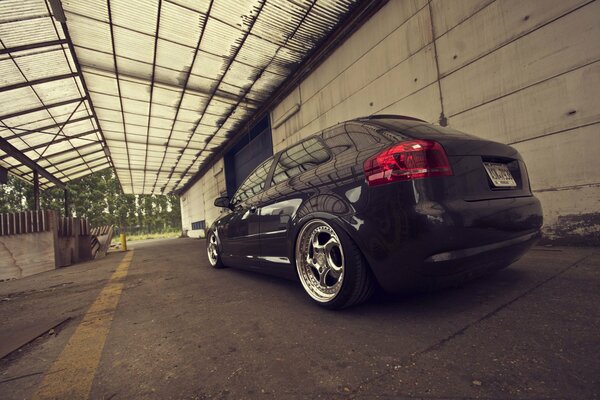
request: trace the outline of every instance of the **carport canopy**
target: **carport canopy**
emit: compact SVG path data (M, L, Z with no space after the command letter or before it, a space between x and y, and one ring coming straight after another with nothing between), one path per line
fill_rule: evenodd
M125 193L159 194L179 191L201 170L213 160L260 115L264 115L284 93L301 79L303 70L312 68L364 19L386 1L329 0L5 0L0 2L0 165L16 176L32 182L38 174L41 189L53 187L106 168L113 167Z

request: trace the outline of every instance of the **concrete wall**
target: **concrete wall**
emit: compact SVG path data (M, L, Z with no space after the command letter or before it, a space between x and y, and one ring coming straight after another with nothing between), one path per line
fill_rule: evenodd
M515 146L526 160L534 190L543 203L546 223L544 232L550 238L565 237L600 244L600 163L597 159L600 143L600 3L581 0L468 0L396 1L392 0L345 43L272 112L274 122L299 103L300 110L273 132L275 151L279 150L311 134L343 120L376 113L395 113L415 116L438 124L442 115L450 127Z
M59 217L57 212L53 210L42 210L0 214L0 223L2 230L0 237L0 280L19 279L31 275L80 262L92 259L92 238L88 233L87 220Z
M31 275L55 269L55 233L52 231L4 236L0 236L0 281L11 279L19 279Z
M527 162L533 189L543 203L545 215L545 235L550 238L569 238L578 243L600 243L600 127L600 2L584 0L392 0L357 31L272 111L272 122L277 123L291 110L299 106L298 111L272 132L275 152L307 136L347 119L377 113L403 114L450 126L476 135L512 145L520 151ZM212 205L205 202L207 212L214 213ZM187 195L201 187L199 182Z
M193 237L204 237L204 230L192 230L191 223L204 219L208 228L220 214L223 210L213 206L214 199L226 193L226 189L223 160L219 160L216 164L185 193L180 198L182 216L182 224L183 230L187 230L188 236Z

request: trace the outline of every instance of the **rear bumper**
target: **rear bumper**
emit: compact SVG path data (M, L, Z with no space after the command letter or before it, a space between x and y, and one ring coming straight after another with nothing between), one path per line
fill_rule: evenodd
M539 239L542 222L542 210L539 201L533 196L499 199L474 202L459 201L441 202L424 201L392 207L380 206L390 211L386 213L388 222L376 224L366 223L373 218L364 218L365 223L357 233L358 243L381 287L387 291L411 291L451 285L506 267L524 255Z
M467 248L438 254L421 261L413 261L408 265L399 260L386 264L381 264L373 270L380 285L386 292L404 292L421 291L444 287L453 286L461 283L507 267L523 256L539 239L541 233L535 232L512 240L479 247Z
M438 287L449 286L487 274L504 268L515 262L525 254L540 238L540 232L536 231L513 239L487 245L457 250L434 255L426 259L421 266L415 284L416 288L426 288L431 285Z
M374 268L378 282L385 291L419 291L451 286L464 282L507 267L522 257L540 238L540 232L538 231L505 241L476 247L466 248L435 254L423 260L414 260L409 264L404 264L401 259L386 265L379 265L383 268Z
M513 249L513 248L540 238L540 232L534 232L522 236L504 241L481 246L457 250L435 254L425 259L425 264L434 265L440 265L444 262L461 260L479 256L483 254L488 254L495 251L506 251L506 249Z

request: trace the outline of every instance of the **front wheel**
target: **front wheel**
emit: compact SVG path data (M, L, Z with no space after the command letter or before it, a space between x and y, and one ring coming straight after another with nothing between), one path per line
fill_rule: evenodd
M223 268L224 266L221 260L216 234L212 231L210 231L207 238L207 252L208 258L210 265L214 268Z
M295 255L297 272L304 289L311 298L318 304L327 308L338 309L361 303L368 299L374 290L374 282L367 264L359 249L349 236L340 228L335 228L324 220L316 219L308 222L303 226L298 236L295 249Z

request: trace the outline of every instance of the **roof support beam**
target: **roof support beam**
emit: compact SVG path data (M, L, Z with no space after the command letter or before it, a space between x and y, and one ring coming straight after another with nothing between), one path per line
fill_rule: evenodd
M0 185L8 183L8 171L4 167L0 166Z
M119 71L116 53L115 44L115 36L112 15L111 0L107 0L107 9L109 20L109 25L111 38L111 42L113 54L114 70L119 98L122 120L123 132L125 136L125 146L128 158L128 165L130 169L131 167L129 148L126 137L127 133L125 116L119 75ZM131 182L133 181L131 170L129 174ZM132 187L132 194L133 192L133 185Z
M125 168L119 168L117 167L114 169L124 171L142 172L147 172L160 173L166 174L170 171L160 169L152 168L140 168L132 167L131 169ZM178 171L181 172L183 171Z
M189 70L184 80L183 87L176 110L172 125L167 140L167 147L169 147L174 127L176 123L187 88L196 59L206 30L206 25L215 0L211 0L209 4L207 12L204 19L203 28L197 43ZM251 30L266 1L264 0L247 31L243 40L245 41ZM217 92L224 76L227 72L224 72L215 86L213 93ZM228 70L239 50L239 46L234 55L231 59L225 71ZM212 99L211 95L202 112L201 119L203 118L203 115ZM153 185L152 194L156 190L158 182L157 178ZM163 156L159 169L163 168L166 152ZM165 187L161 188L161 193L164 192Z
M91 143L77 147L74 147L70 149L59 152L42 157L38 158L35 162L39 162L41 160L46 159L50 159L56 156L58 156L73 152L77 152L82 149L90 147L96 145L101 145L101 143L97 142L93 142L95 143ZM81 159L81 155L75 158L77 158Z
M278 49L273 55L269 61L255 78L251 85L244 90L244 95L240 97L236 104L229 112L222 121L227 121L240 104L246 99L248 94L259 79L266 70L274 61L279 51ZM295 28L292 33L288 35L284 42L283 46L286 46L290 39L295 36L296 33L300 28L316 4L316 0L312 0L312 2ZM205 143L203 149L197 153L196 160L203 151L207 149L210 142L221 129L222 124ZM176 188L194 164L194 161L186 168L175 183ZM212 96L203 111L200 118L191 132L195 132L202 120L209 104L212 99ZM169 175L167 183L165 187L170 183L175 169L179 164L178 160L176 164ZM188 148L191 138L191 136L187 141L184 151ZM240 49L247 37L247 35L238 48L235 55ZM224 78L225 74L221 77L221 81Z
M107 164L102 164L97 166L93 166L89 168L89 172L84 171L74 172L73 171L72 176L69 177L68 183L72 182L78 179L95 172L101 171L107 169L112 168L110 164L106 163Z
M14 130L21 131L21 133L16 133L12 136L6 138L7 140L11 140L29 135L30 134L41 133L45 133L47 132L42 132L48 129L52 129L58 127L91 119L94 118L90 115L87 116L69 120L59 123L49 125L34 129L27 129L15 127L8 128L14 131ZM55 133L48 133L46 134L55 135Z
M66 18L62 4L60 0L49 0L50 5L55 20L59 22L64 23L66 22Z
M159 0L157 14L156 30L154 40L154 50L152 68L151 84L150 93L148 113L148 120L146 132L145 157L144 166L144 170L147 166L148 156L148 147L150 139L150 127L152 116L152 108L154 91L156 66L157 53L157 49L159 34L161 14L162 4L162 0ZM144 174L143 182L142 187L142 194L145 190L146 182L146 174ZM191 72L191 65L190 70Z
M75 103L82 101L87 100L87 95L86 97L67 100L60 102L42 106L31 109L18 112L1 116L0 115L0 120L4 120L25 115L31 113L48 110L52 108L59 107Z
M53 164L54 167L58 168L59 165L64 165L62 164L68 163L75 160L79 160L90 155L91 155L102 152L106 157L106 155L103 149L98 150L94 151L84 154L78 155L74 157L68 159L62 160ZM88 146L90 145L86 145L84 146Z
M64 74L35 80L23 82L3 87L0 87L0 93L21 88L42 84L65 79L73 78L79 75L78 73L74 72L75 73Z
M70 51L71 56L75 64L77 71L81 71L80 81L82 85L85 95L84 99L88 99L87 100L90 106L90 110L96 123L97 128L103 143L103 149L105 152L110 165L110 166L114 168L110 154L107 150L108 149L102 127L98 119L92 99L91 99L84 75L83 75L81 66L78 58L74 48L73 42L70 36L69 30L66 21L62 21L61 25L64 34L68 42L68 46Z
M33 171L38 173L49 181L60 187L64 187L64 183L37 164L37 162L32 160L16 148L3 138L0 138L0 149L10 156L29 168Z
M97 161L104 160L107 165L109 165L109 162L107 158L103 155L102 156L94 158L95 159L87 160L88 165L89 164L91 164ZM74 170L72 169L82 168L82 166L81 164L78 164L71 166L60 171L64 172L68 172Z
M95 66L93 67L86 65L83 71L87 74L106 77L107 74L111 75L114 74L114 70L104 69ZM124 72L119 71L119 78L123 81L135 82L146 79L143 77ZM182 87L166 81L167 80L162 80L154 79L155 85L159 85L173 91L180 92ZM229 94L225 92L215 94L214 98L226 102L238 102L238 97L233 94ZM201 90L198 88L188 88L185 92L195 95L208 97L213 93L209 91ZM245 99L245 103L256 108L260 103L251 99ZM100 52L103 54L108 54L112 56L112 53ZM144 63L150 66L153 65L149 63ZM214 80L214 79L203 77L204 78ZM118 58L122 58L119 54Z
M229 139L228 143L209 156L192 178L180 188L175 188L174 192L179 195L185 192L196 182L228 151L232 148L254 123L266 114L287 95L306 77L313 71L337 48L366 21L386 4L389 0L364 0L358 4L352 12L342 21L338 23L337 27L314 48L307 57L292 73L285 81L278 86L268 99L257 110L251 118L247 119L242 128Z
M75 108L68 117L66 121L62 123L62 124L58 132L55 134L50 143L48 143L40 156L43 156L48 149L55 141L59 135L63 132L64 128L69 122L73 116L77 111L79 108L83 103L83 101L82 100ZM71 143L72 147L75 147L72 145Z
M165 151L165 147L164 144L154 143L148 143L144 141L136 141L129 139L128 142L130 144L137 144L144 145L148 144L148 146L158 147L162 148L162 151ZM114 143L125 143L125 141L123 140L110 138L108 139L112 144L110 145L114 145ZM193 147L188 147L188 150L194 151L198 152L203 150L201 148ZM171 149L175 150L180 151L184 150L184 148L177 146L170 146Z
M0 55L2 55L22 51L35 49L48 47L60 45L67 43L66 39L58 39L60 40L55 40L43 42L34 43L15 47L11 48L0 49Z
M56 144L60 143L73 139L81 138L81 137L85 136L98 132L96 129L93 129L70 136L66 137L56 140L51 144ZM27 148L26 151L27 152L35 150L49 146L49 144L47 143L43 143ZM6 156L0 156L0 161L8 157Z

